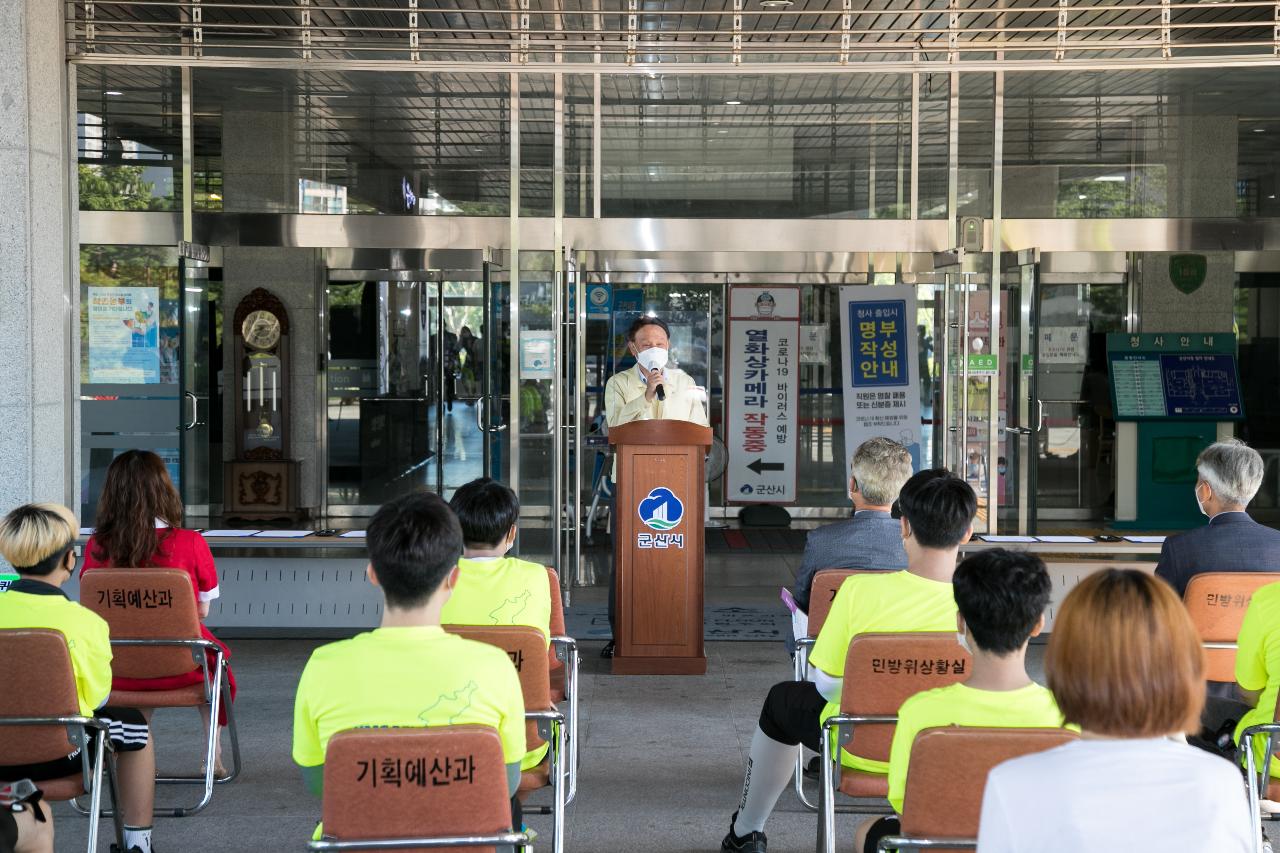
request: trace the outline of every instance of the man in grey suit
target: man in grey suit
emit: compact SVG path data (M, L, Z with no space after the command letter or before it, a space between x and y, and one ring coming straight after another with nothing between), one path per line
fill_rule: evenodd
M1280 572L1280 531L1258 524L1246 513L1246 507L1259 490L1264 474L1264 463L1259 453L1236 439L1211 444L1197 458L1196 500L1203 514L1209 517L1209 525L1166 539L1155 573L1169 582L1181 596L1193 576L1206 572Z
M851 518L809 531L801 566L795 580L794 597L799 608L805 614L809 612L810 595L815 574L822 569L841 568L896 570L905 569L907 564L900 523L891 517L891 509L904 483L913 475L910 452L902 445L887 438L877 437L863 442L854 453L849 483L849 494L855 511Z

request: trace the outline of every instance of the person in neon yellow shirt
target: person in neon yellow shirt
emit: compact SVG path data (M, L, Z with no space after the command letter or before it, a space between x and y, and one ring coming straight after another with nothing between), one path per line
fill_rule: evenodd
M918 733L928 728L948 726L1055 728L1063 726L1063 717L1050 690L1032 681L1026 671L1025 660L1029 640L1043 630L1052 584L1043 561L1031 554L995 549L972 555L959 564L953 577L954 597L958 607L958 642L972 654L972 672L966 681L916 694L901 705L890 754L888 777L888 800L897 813L902 812L912 746ZM853 850L875 851L880 838L900 833L897 816L865 821L858 831Z
M524 704L518 676L508 656L497 647L447 634L441 627L441 613L458 579L457 564L463 550L462 530L448 505L437 495L423 492L406 495L379 508L366 533L369 581L381 589L386 603L379 629L320 647L313 653L300 678L295 701L292 754L311 793L322 794L324 753L330 738L341 730L366 727L410 727L476 724L494 727L501 739L513 812L513 828L522 824L516 795L525 748Z
M479 478L457 489L449 503L459 521L464 537L464 554L458 564L459 572L457 584L442 613L443 624L486 625L522 625L537 629L550 641L551 599L548 574L544 565L507 556L516 539L520 509L518 498L510 488L490 478Z
M0 554L15 570L20 578L0 595L0 629L52 629L64 635L74 675L80 714L108 722L122 793L125 853L150 853L155 780L155 761L146 718L137 709L106 706L112 683L112 655L108 623L94 612L69 598L61 588L74 574L76 559L74 547L80 524L69 508L51 502L18 506L0 521ZM81 773L82 759L78 749L65 758L30 765L0 765L0 780L11 781L30 778L34 783ZM122 853L117 844L111 844L112 853Z
M838 710L844 664L850 642L857 634L875 632L955 631L957 609L951 587L959 546L970 538L977 499L971 487L945 469L922 470L907 481L899 494L900 522L908 566L905 571L853 575L842 584L809 659L814 668L814 682L786 681L773 686L763 705L758 727L752 740L740 803L721 846L722 853L765 853L768 845L763 826L792 773L801 744L816 751L820 748L821 720ZM840 752L844 764L873 772L887 773L888 765Z
M520 505L514 491L491 478L478 478L458 488L449 503L459 521L464 538L464 556L458 563L458 578L452 594L442 610L442 624L479 625L517 625L535 628L550 642L551 597L547 571L543 565L507 556L517 536ZM538 766L546 756L550 744L544 743L524 756L520 769L528 770Z
M1242 732L1250 726L1272 722L1280 689L1280 583L1273 583L1259 589L1254 593L1247 610L1238 636L1235 675L1239 691L1246 704L1252 707L1239 720L1234 733L1236 743L1240 745ZM1266 738L1255 738L1255 767L1261 767ZM1280 777L1280 759L1273 758L1270 768L1271 777Z

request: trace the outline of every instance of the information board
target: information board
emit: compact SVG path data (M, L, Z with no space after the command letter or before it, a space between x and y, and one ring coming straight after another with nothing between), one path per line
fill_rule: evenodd
M1119 335L1108 335L1109 360L1115 416L1117 420L1139 420L1159 418L1220 421L1242 419L1244 414L1235 353L1235 336L1231 334L1171 334Z
M841 340L845 371L842 390L845 421L844 436L847 472L854 452L863 441L873 437L887 437L904 445L910 451L915 471L921 466L920 430L921 416L916 297L914 284L881 286L845 286L840 289Z
M733 287L730 292L730 314L727 347L726 417L727 485L729 500L746 503L792 503L796 501L797 459L798 370L800 349L800 290L796 287Z

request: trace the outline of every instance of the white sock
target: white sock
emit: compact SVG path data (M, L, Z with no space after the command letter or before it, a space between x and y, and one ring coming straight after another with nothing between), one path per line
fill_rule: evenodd
M741 800L733 829L734 834L740 837L756 831L763 831L765 824L779 797L793 775L795 762L800 746L783 744L769 737L757 727L751 744Z
M124 832L125 851L131 851L136 848L142 853L152 853L151 837L152 833L152 827L139 828L126 826Z

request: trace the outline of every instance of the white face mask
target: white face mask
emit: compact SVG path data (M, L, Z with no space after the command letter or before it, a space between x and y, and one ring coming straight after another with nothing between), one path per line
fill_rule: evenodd
M967 653L972 654L972 652L967 641L966 633L962 631L957 631L957 641L959 646Z
M638 363L650 372L662 370L667 365L669 352L666 348L660 347L651 347L640 352L637 356Z
M1209 518L1209 514L1205 508L1204 504L1199 497L1199 488L1197 485L1193 493L1195 497L1197 505L1201 514Z

